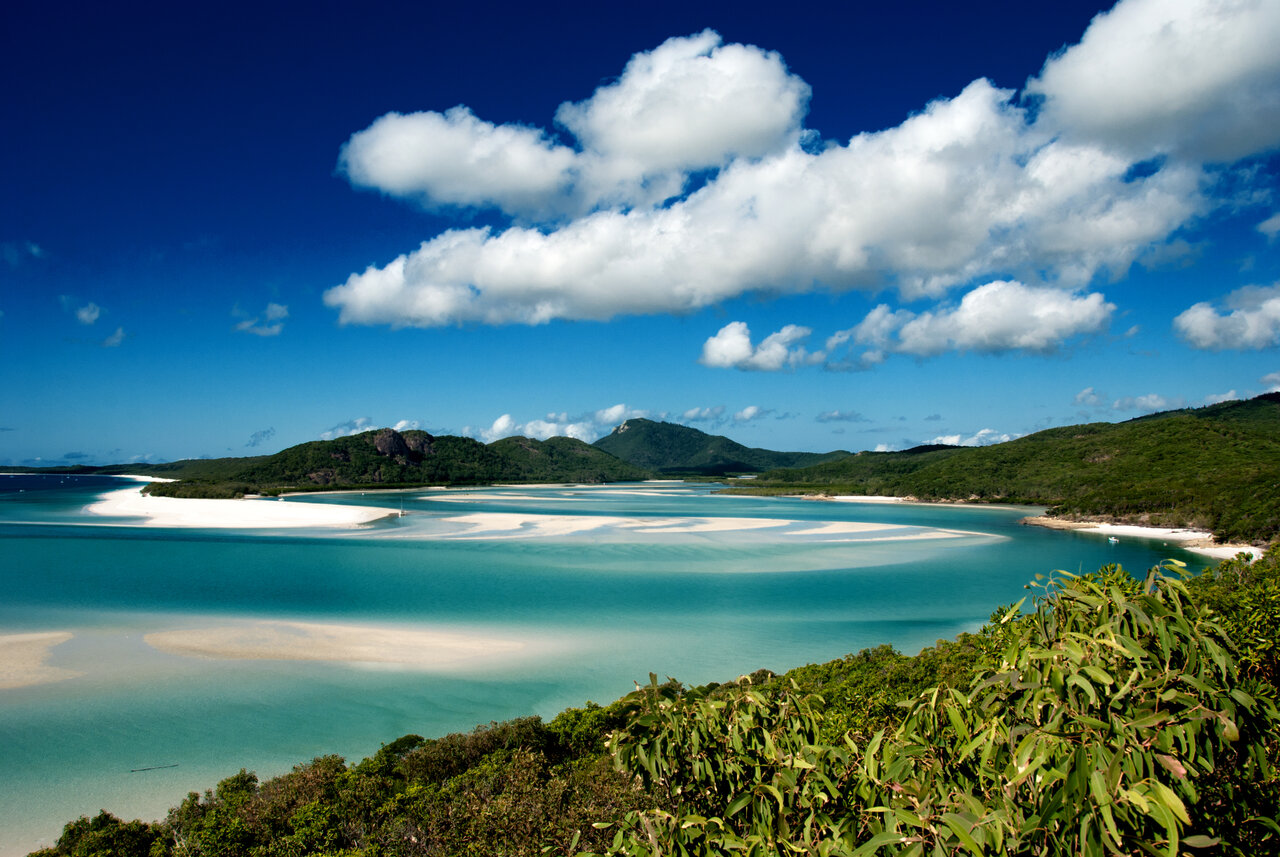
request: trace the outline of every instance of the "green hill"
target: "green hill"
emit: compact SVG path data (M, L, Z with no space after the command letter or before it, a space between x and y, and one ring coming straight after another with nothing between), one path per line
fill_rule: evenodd
M152 493L168 496L231 497L252 493L273 493L355 487L388 488L427 485L464 485L503 482L607 482L640 480L649 474L579 440L561 437L543 441L520 437L507 438L488 445L467 437L435 436L423 431L400 432L387 428L332 440L303 443L270 456L175 462L171 464L128 469L138 473L180 479L176 482L156 484L147 489Z
M922 500L962 500L1015 502L1050 506L1052 515L1109 519L1123 522L1208 529L1221 541L1270 541L1280 536L1280 394L1271 393L1249 400L1155 414L1117 424L1096 423L1051 429L990 447L925 447L894 453L867 452L806 468L772 470L740 489L749 492L814 491L915 497Z
M827 453L779 452L757 448L749 448L722 436L712 435L686 426L644 419L630 419L617 426L611 434L595 442L594 446L634 466L666 475L722 476L733 473L757 473L774 468L803 467L848 456L846 450Z

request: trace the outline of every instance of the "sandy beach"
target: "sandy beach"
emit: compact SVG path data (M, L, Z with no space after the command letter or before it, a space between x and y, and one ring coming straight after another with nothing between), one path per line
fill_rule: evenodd
M1241 552L1248 553L1256 560L1263 553L1262 549L1249 545L1216 544L1210 532L1180 528L1167 528L1094 522L1071 521L1042 516L1024 518L1022 523L1052 529L1076 531L1112 538L1136 538L1175 543L1177 547L1218 559L1231 559Z
M54 647L73 638L73 634L69 632L40 632L32 633L0 635L0 689L9 689L61 681L79 676L79 672L58 667L49 666L47 662Z
M161 497L142 494L142 485L109 492L96 502L86 506L85 511L98 516L141 518L135 525L159 527L239 528L320 527L354 527L399 514L397 510L388 508L295 502L261 499L223 500Z
M144 641L155 649L182 656L221 659L324 661L391 665L435 671L469 669L489 663L509 661L512 656L532 654L543 647L524 641L494 636L435 630L337 624L266 621L195 629L172 630L145 634Z

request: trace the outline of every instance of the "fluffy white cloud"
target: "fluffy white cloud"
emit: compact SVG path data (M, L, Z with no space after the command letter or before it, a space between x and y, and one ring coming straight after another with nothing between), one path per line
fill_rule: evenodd
M416 430L420 428L421 423L417 420L411 420L403 419L396 422L392 427L396 431Z
M1262 377L1259 381L1267 388L1265 392L1280 392L1280 372L1270 373Z
M1205 404L1210 405L1217 404L1229 401L1235 401L1240 398L1236 390L1233 389L1221 394L1212 394L1205 397Z
M747 423L764 418L774 413L773 409L764 408L754 405L750 405L735 413L732 418L734 422L741 423Z
M1099 407L1103 405L1105 397L1090 386L1083 389L1074 397L1074 403L1079 406L1090 407Z
M1080 43L1049 59L1039 78L1028 83L1027 93L1045 97L1040 122L1068 138L1098 142L1142 158L1165 153L1228 162L1280 144L1280 49L1280 5L1271 0L1125 0L1094 19Z
M961 434L938 436L929 441L930 444L943 444L955 446L983 446L1007 442L1021 435L1012 435L985 428L968 437Z
M122 327L118 327L115 331L104 339L101 343L101 346L111 348L118 347L123 341L126 335Z
M468 108L460 106L443 113L386 114L364 130L355 134L341 150L340 168L355 186L374 188L391 195L415 199L427 205L497 206L513 213L545 213L551 200L567 191L575 153L567 147L554 144L543 131L516 125L496 125L480 120Z
M1226 310L1220 313L1210 302L1198 302L1180 314L1173 321L1174 330L1194 348L1219 350L1236 349L1261 349L1280 345L1280 284L1267 287L1248 286L1234 291L1225 298Z
M570 437L587 442L592 442L606 434L615 426L628 419L650 417L650 412L631 408L623 403L573 417L565 413L548 413L545 419L535 419L520 424L509 414L500 415L489 427L464 426L462 433L488 443L511 436L524 436L540 440L561 436Z
M751 344L749 327L743 322L731 322L704 343L700 362L707 366L715 368L736 368L746 370L774 371L820 361L823 355L810 355L801 347L791 348L793 344L804 341L812 332L809 328L788 324L779 331L769 335L757 347Z
M393 149L386 180L374 178L372 141L383 133L400 135L405 117L385 117L349 142L343 160L352 179L441 203L503 206L521 216L556 211L538 225L448 230L384 265L371 267L324 294L344 323L427 327L471 322L537 324L556 319L606 320L617 315L686 312L751 292L765 295L894 287L911 300L997 276L1016 276L1026 282L1081 288L1100 272L1119 276L1138 258L1213 205L1205 164L1190 156L1237 157L1267 149L1280 135L1274 3L1223 0L1213 8L1188 0L1127 0L1092 25L1083 43L1050 60L1031 90L1045 98L1039 115L1021 108L1015 94L978 79L953 98L938 99L897 127L861 135L818 152L805 150L800 122L809 90L773 54L741 45L722 45L712 32L675 40L632 58L620 78L580 104L562 105L557 118L580 139L581 150L558 146L542 130L485 124L460 108L425 121L420 142ZM1082 79L1107 81L1113 66L1117 81L1097 115L1077 105L1094 102ZM1134 172L1153 147L1182 154ZM690 193L684 183L691 169L708 169L706 182ZM1185 34L1205 30L1205 48ZM1122 125L1128 116L1144 117L1132 130ZM1133 58L1122 36L1138 40Z
M1049 354L1073 336L1095 333L1105 329L1115 308L1099 293L1079 295L1048 287L1034 287L1011 281L997 281L977 287L964 296L959 305L916 314L906 310L892 310L885 304L878 305L857 327L835 334L828 342L833 348L849 340L871 348L876 353L893 352L927 356L954 349L988 353L1017 350Z

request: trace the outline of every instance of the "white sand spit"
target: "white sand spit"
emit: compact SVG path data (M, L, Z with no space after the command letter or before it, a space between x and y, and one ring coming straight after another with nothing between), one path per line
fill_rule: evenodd
M58 667L49 666L47 662L54 647L73 638L73 634L69 632L38 632L17 634L0 635L0 689L8 689L61 681L83 675L76 671Z
M445 670L467 668L525 653L532 646L522 641L491 636L434 630L278 621L156 632L145 635L144 640L154 648L171 654L216 659L325 661L397 665L425 670Z
M1226 544L1215 544L1211 533L1199 530L1065 520L1043 516L1023 519L1024 523L1054 529L1078 531L1116 538L1136 538L1178 543L1178 547L1203 555L1219 559L1229 559L1242 552L1248 553L1255 559L1262 555L1262 549L1248 545Z
M239 528L320 527L354 527L397 514L399 510L361 506L295 502L261 499L226 500L159 497L142 494L140 487L132 487L106 493L100 500L85 507L88 513L102 516L142 518L138 525L160 527Z

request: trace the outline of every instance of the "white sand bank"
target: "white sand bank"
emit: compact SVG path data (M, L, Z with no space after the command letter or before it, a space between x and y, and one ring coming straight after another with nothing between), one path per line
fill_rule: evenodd
M30 633L0 635L0 689L8 689L61 681L83 675L76 671L47 665L48 660L54 647L73 638L73 634L69 632L38 632Z
M493 636L433 630L333 624L264 621L207 628L163 631L146 634L144 640L154 648L171 654L217 659L286 660L343 662L396 665L412 668L440 671L469 668L532 653L540 647L530 642Z
M142 518L138 525L163 527L237 528L322 527L353 527L398 514L398 510L374 507L294 502L260 499L227 500L160 497L142 494L142 487L132 487L106 493L100 500L87 506L84 510L93 515Z
M1242 552L1249 553L1255 560L1263 553L1262 549L1248 545L1215 544L1211 533L1198 530L1090 522L1069 521L1043 516L1024 518L1024 523L1048 528L1084 532L1117 538L1136 538L1176 543L1178 547L1203 555L1219 559L1229 559Z

